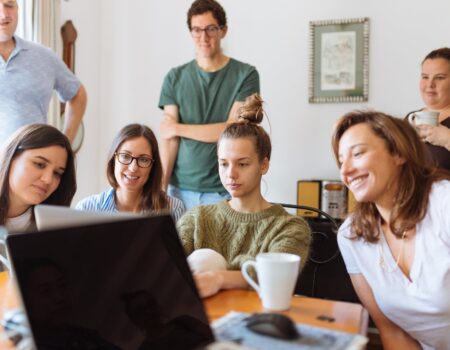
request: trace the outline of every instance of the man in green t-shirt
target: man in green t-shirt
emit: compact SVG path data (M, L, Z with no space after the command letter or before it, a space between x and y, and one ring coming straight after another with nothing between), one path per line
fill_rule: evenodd
M164 80L159 103L159 107L164 110L164 119L160 125L161 143L161 158L164 171L163 184L165 190L169 186L168 193L183 200L187 209L197 205L214 203L229 197L222 185L218 173L216 143L226 124L235 120L236 113L247 96L259 91L259 75L254 67L238 61L223 54L220 45L227 32L226 14L221 5L213 0L195 0L188 11L187 22L196 50L196 59L170 70Z

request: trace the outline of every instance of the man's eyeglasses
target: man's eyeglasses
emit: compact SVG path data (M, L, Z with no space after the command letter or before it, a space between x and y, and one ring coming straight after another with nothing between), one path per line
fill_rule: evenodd
M135 160L137 161L137 165L142 168L146 168L150 167L153 163L154 159L144 156L134 157L131 155L127 153L115 153L117 159L120 163L125 165L129 165Z
M191 29L191 33L192 37L196 38L200 38L202 34L202 32L205 32L208 36L209 37L216 37L218 34L220 32L218 31L223 29L223 26L210 25L203 29L198 27L194 27Z

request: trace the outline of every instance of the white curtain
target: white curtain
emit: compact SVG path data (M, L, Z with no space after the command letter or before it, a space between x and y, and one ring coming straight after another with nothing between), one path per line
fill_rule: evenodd
M22 38L32 41L33 39L33 0L18 0L19 10L19 17L17 29L16 34Z
M36 42L52 49L62 58L62 42L60 32L60 0L19 0L19 21L17 30L17 34L24 39ZM55 92L49 106L48 119L48 123L62 129L62 122L60 116L60 104Z

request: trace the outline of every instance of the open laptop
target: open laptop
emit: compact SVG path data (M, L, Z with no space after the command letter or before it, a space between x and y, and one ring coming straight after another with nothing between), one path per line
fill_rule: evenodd
M47 230L36 233L13 234L7 237L7 247L31 331L33 347L37 349L140 349L197 349L213 341L213 335L200 298L197 291L172 219L167 215L92 224L79 227L70 227Z

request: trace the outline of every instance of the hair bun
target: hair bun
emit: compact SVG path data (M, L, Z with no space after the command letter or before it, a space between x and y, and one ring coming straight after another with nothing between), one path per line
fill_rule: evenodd
M258 93L254 93L246 98L244 105L240 107L238 111L238 115L237 120L243 122L259 124L263 120L264 111L262 107L263 101L261 97Z

